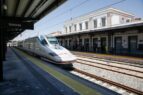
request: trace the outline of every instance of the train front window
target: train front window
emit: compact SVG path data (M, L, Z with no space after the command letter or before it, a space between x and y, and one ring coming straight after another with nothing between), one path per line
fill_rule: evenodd
M41 39L41 43L44 45L47 45L47 43L45 39L44 39L42 41Z
M42 45L47 45L47 43L44 37L42 36L40 36L40 41Z
M48 40L50 44L58 44L58 40L54 37L47 37Z

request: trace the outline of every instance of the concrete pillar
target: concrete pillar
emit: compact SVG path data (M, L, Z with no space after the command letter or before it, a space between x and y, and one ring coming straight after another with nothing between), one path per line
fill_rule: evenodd
M6 39L4 39L3 42L3 61L7 60L6 59L6 54L7 48L6 43Z
M3 33L4 32L0 31L0 81L3 81ZM2 30L2 29L1 28L1 30Z
M108 53L114 53L113 46L113 33L109 33L108 36Z
M111 13L107 13L107 26L110 27L111 25Z
M90 35L88 36L90 36L89 41L89 51L93 51L93 43L92 45L93 42L92 37L94 36Z

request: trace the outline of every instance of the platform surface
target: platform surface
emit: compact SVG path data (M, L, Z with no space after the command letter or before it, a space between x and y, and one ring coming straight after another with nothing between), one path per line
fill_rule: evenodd
M17 57L12 50L8 48L7 54L6 57L6 61L2 64L4 64L4 81L0 83L0 95L63 95L59 90L54 87L49 83L44 83L48 85L43 85L31 72L24 64L18 57L17 59Z
M32 61L27 58L29 56L19 56L19 54L17 54L21 52L16 52L14 49L8 48L6 57L6 61L2 64L4 64L4 81L0 83L0 95L77 95L81 94L84 95L88 95L90 94L88 93L93 93L89 95L119 95L118 94L114 92L104 88L98 85L94 84L91 83L85 80L75 76L56 67L53 67L58 71L52 71L52 73L46 71L45 71L34 64L44 64L50 71L51 66L44 62L42 63L36 63L37 61L34 63L32 63ZM69 83L66 83L70 81L74 83L73 84ZM54 74L58 75L55 78L54 76L53 78ZM82 88L84 88L87 90L82 90ZM81 92L76 89L78 89L82 91ZM50 74L54 73L53 76ZM78 85L79 85L79 87L75 86ZM35 61L35 58L34 60L33 62ZM68 80L68 81L66 80L67 78ZM59 77L62 76L64 77ZM76 88L71 88L74 87ZM60 73L61 71L61 75Z

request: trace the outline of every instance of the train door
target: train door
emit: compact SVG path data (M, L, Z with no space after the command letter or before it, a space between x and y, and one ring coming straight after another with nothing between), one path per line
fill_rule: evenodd
M93 51L96 52L97 52L98 42L98 38L93 38Z
M84 48L85 46L84 50L86 51L89 51L89 38L85 38L87 39L84 39Z
M122 50L122 37L115 37L115 53L120 54Z
M101 39L101 53L106 53L106 38L104 37L102 38Z
M134 53L136 52L137 48L137 36L129 36L128 39L128 45L129 53L133 54Z

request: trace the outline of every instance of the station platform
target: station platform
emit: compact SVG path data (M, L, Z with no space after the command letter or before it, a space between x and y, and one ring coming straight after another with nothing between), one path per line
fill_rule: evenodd
M4 66L3 71L4 69L4 81L2 82L0 82L0 95L118 95L117 93L112 91L108 89L92 83L86 80L74 75L72 75L68 72L59 68L53 66L43 61L31 57L25 53L13 48L7 48L6 60L3 64Z

